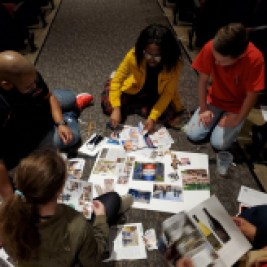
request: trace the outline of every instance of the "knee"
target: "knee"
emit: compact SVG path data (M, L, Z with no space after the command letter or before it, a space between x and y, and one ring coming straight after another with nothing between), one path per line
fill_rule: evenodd
M204 137L202 132L198 131L197 127L194 126L194 124L188 124L187 127L186 132L186 136L187 134L188 139L194 142L202 141L205 137L205 135Z

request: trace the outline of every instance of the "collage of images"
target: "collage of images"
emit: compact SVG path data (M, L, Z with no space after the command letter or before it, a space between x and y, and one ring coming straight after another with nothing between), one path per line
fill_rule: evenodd
M139 124L138 127L126 126L119 132L113 132L110 137L118 139L119 144L128 140L136 144L136 148L143 148L132 151L125 150L124 146L116 145L105 145L100 149L88 180L90 183L92 197L97 197L107 192L115 191L122 195L127 193L132 195L134 199L134 205L165 211L164 204L159 205L156 203L169 201L173 203L184 203L185 199L185 193L191 191L204 191L209 193L210 187L210 183L208 171L208 162L207 158L203 161L203 154L180 152L169 150L173 141L167 129L163 127L156 131L153 135L149 135L151 142L158 145L151 147L146 146L142 129L143 125ZM85 186L81 184L74 189L73 180L81 180L85 163L85 159L81 158L68 159L68 181L63 201L70 203L74 202L73 206L78 206L79 210L90 213L87 203L83 198L83 190L79 189Z

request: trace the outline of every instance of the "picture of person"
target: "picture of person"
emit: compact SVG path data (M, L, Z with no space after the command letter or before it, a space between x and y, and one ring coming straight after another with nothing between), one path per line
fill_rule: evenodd
M149 204L151 199L151 192L147 191L145 191L134 189L129 189L128 194L131 194L133 196L134 200L134 201L142 203Z
M88 202L92 200L92 190L91 185L87 185L89 186L84 186L82 192L81 197L80 195L80 199L86 201L84 202Z
M67 190L71 191L69 192L77 191L79 190L79 186L80 184L78 182L74 181L68 180L66 185L68 186L66 186Z
M122 229L122 243L124 247L133 246L138 246L138 236L137 227L135 226L124 226Z
M159 181L164 181L164 165L161 163L149 163L135 162L133 176L133 180L152 181L156 181L161 182Z
M85 164L85 160L83 159L74 159L72 160L68 160L67 163L67 172L69 177L73 179L81 179L83 171L83 170Z
M104 179L104 193L110 192L114 191L114 179Z
M180 158L179 161L179 165L183 166L188 165L192 164L191 163L190 159L188 158Z
M183 201L183 192L181 187L168 184L154 184L153 189L153 198L161 200L167 200L180 202Z
M129 176L120 176L117 181L117 184L124 184L122 185L128 184L129 180Z

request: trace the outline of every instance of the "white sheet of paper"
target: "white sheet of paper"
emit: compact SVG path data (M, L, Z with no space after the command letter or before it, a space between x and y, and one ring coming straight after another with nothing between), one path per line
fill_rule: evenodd
M90 148L89 150L87 144L89 140L94 136L92 134L91 138L90 138L84 142L80 148L79 147L78 152L85 155L92 156L92 157L97 155L97 154L100 150L106 143L108 139L109 138L104 137L104 138L95 148L91 150Z
M145 244L143 240L143 228L142 223L130 223L132 224L119 225L112 227L110 231L110 258L105 261L120 260L125 260L146 259L148 254L146 253Z
M262 114L263 117L266 122L267 120L267 106L260 106Z
M267 204L267 194L253 189L245 186L241 186L240 191L238 197L238 202L244 203L245 204L249 206L254 206Z

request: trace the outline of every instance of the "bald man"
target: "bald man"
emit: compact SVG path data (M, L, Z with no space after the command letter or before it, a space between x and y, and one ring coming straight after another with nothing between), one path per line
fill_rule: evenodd
M77 108L75 94L69 90L55 90L52 94L49 90L41 75L37 72L33 64L20 54L12 51L0 52L0 194L4 199L9 195L12 190L8 176L8 171L16 166L20 160L36 148L44 146L51 146L63 149L73 146L80 140L80 136L77 119L79 112L79 107Z

